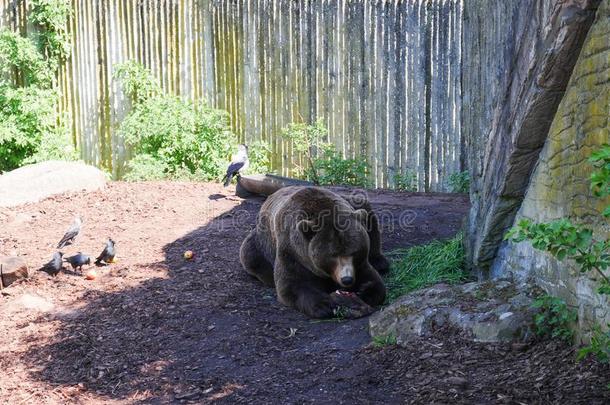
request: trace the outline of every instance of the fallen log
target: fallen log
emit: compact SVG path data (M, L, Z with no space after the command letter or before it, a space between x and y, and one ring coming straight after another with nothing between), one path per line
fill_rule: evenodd
M269 196L281 188L291 186L314 186L315 184L311 182L303 180L286 177L270 174L257 174L253 175L244 175L239 177L237 181L236 194L240 197L244 198L253 195L258 195Z

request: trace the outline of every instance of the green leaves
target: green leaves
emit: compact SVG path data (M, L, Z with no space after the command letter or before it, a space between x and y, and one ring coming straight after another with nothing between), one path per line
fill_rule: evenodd
M593 152L589 160L597 170L591 175L591 188L594 195L598 197L604 197L610 195L610 144L605 144L600 149ZM607 207L604 212L604 216L610 216L610 207Z
M593 330L590 344L580 349L577 354L577 359L581 360L591 355L597 358L597 360L603 363L608 363L610 360L610 330L602 331L601 326L596 325ZM610 329L610 323L607 327Z
M269 143L259 140L248 144L248 151L250 166L247 172L254 173L266 174L271 172L271 164L270 157L272 152Z
M601 284L598 288L598 293L610 295L610 283L604 279L605 280L602 280Z
M535 332L540 336L549 336L552 338L557 338L568 341L572 341L573 333L570 325L577 321L577 315L575 311L569 308L565 302L560 298L548 295L543 295L535 300L532 306L541 310L534 316L535 328Z
M462 171L464 172L453 173L449 176L448 181L449 188L451 192L458 193L468 193L470 190L470 175L468 171Z
M43 55L39 52L34 43L27 38L23 37L16 33L4 29L0 31L0 73L3 81L7 78L13 78L15 82L24 87L33 86L47 89L51 87L52 80L54 72L47 64Z
M32 0L32 10L28 21L40 26L36 33L36 42L7 30L0 30L0 99L0 172L11 170L25 164L52 158L57 159L72 160L77 158L77 154L65 128L61 124L61 117L57 112L58 96L51 86L59 60L68 55L69 43L66 27L70 6L67 0Z
M6 84L0 84L0 171L11 170L20 166L36 153L41 147L41 143L58 134L55 105L56 101L56 95L52 90L39 88L34 86L18 88L14 88ZM58 135L64 136L65 132Z
M70 2L67 0L31 0L32 8L29 20L41 28L38 32L38 42L40 50L46 55L53 70L60 61L66 59L70 53L70 38L67 29L67 23L72 11Z
M134 151L136 155L128 164L128 172L124 178L131 180L156 180L164 178L202 180L215 180L220 178L236 145L236 136L230 131L228 112L211 108L204 103L194 103L175 96L163 93L150 72L136 62L128 62L118 66L114 76L120 79L125 92L132 97L134 108L122 122L117 132Z
M518 242L529 240L536 249L548 251L560 260L562 260L569 255L571 256L576 254L580 248L586 248L592 238L592 231L588 229L575 226L568 219L562 219L548 223L533 223L529 220L523 219L518 224L506 234L505 238Z
M160 95L162 92L158 82L151 72L138 62L131 60L114 66L113 78L118 80L121 84L123 91L130 97L136 108L150 97Z
M305 154L313 158L320 150L329 145L325 140L327 139L328 132L321 118L312 123L314 124L296 123L289 123L282 131L282 137L291 141L296 152Z
M132 158L127 164L127 172L124 177L124 180L129 181L146 181L161 180L167 178L169 170L166 164L160 159L145 153L141 153Z
M306 156L309 166L301 171L303 176L319 185L343 185L365 187L370 185L368 164L365 158L346 159L338 152L334 146L326 141L328 132L322 120L318 119L314 124L292 123L285 127L282 132L282 137L291 141L295 151Z
M530 240L534 248L547 251L560 261L568 258L576 261L583 273L595 269L601 271L606 269L610 264L610 250L608 241L593 241L593 230L572 223L565 218L548 223L533 223L528 220L522 220L506 234L505 239L519 242Z
M340 185L362 187L369 187L371 183L368 178L369 170L368 164L364 158L346 159L332 147L327 147L322 156L313 160L313 165L319 185ZM312 172L312 168L306 171L306 176L310 181L316 178Z
M399 190L410 192L416 192L418 188L417 178L417 174L414 170L410 169L406 169L403 174L397 172L394 176L394 187Z

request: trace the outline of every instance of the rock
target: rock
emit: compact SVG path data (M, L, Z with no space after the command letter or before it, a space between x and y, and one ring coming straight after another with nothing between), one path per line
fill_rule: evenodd
M489 271L505 232L512 224L528 186L532 172L538 161L540 152L548 137L549 131L596 13L601 0L534 2L527 0L474 0L463 3L465 18L463 32L464 53L463 60L463 103L470 107L463 112L462 122L463 134L468 146L468 167L473 179L471 186L472 205L466 241L469 265L483 278L489 276ZM561 125L570 120L573 113L561 114ZM563 177L573 184L581 183L564 172ZM584 78L593 86L599 86L590 74ZM597 43L604 44L608 43L601 37ZM597 76L604 76L601 65ZM578 126L580 133L586 127Z
M48 161L26 166L4 174L0 176L0 207L10 207L42 200L50 196L67 192L91 191L102 189L106 182L106 175L100 169L78 162Z
M445 383L448 385L456 386L460 388L467 388L469 384L468 380L464 378L456 376L446 378Z
M435 326L449 325L462 331L467 336L478 342L518 342L527 341L532 335L533 317L537 310L531 308L533 287L517 286L504 280L495 282L473 283L453 286L441 284L405 295L387 307L369 317L369 329L372 336L386 336L390 334L396 336L398 344L406 344L416 336L429 336Z
M30 311L44 312L48 312L54 309L55 305L51 302L43 297L36 295L29 294L25 294L16 299L15 304L20 308Z
M16 281L20 279L28 277L28 268L26 262L21 258L13 256L7 256L3 257L0 257L1 274L1 278L2 286L6 287L10 285Z
M505 229L524 219L536 222L548 222L564 218L590 229L597 238L607 238L610 230L608 220L601 215L610 202L610 197L597 198L592 195L589 179L594 168L588 160L592 152L610 141L610 50L608 43L610 28L610 1L578 1L540 2L485 0L485 6L503 17L481 20L476 15L490 15L481 7L483 0L464 2L465 14L471 16L464 26L464 96L471 108L464 112L464 135L469 144L470 168L473 174L472 207L467 242L471 265L485 275L490 264L489 276L493 277L512 274L515 279L532 280L549 294L564 299L569 306L577 310L579 318L575 325L576 339L587 341L590 327L610 324L610 297L598 293L599 282L593 279L595 272L581 273L578 264L568 260L558 261L551 254L535 249L529 241L520 243L500 242ZM554 88L558 79L565 81L565 85L556 88L563 96L554 114L533 114L535 110L518 98L535 90L538 94L530 94L541 101L549 97L548 90ZM525 68L537 69L540 63L549 64L537 81L546 82L554 77L555 82L551 87L526 86ZM543 41L531 39L541 47L513 46L516 40L525 41L527 36L548 38ZM503 110L512 110L516 119L502 122ZM529 30L518 29L514 21L526 21L530 18L537 20L526 23ZM511 56L520 49L527 50L530 63L519 56ZM519 81L523 82L522 89L510 96ZM472 47L470 39L486 38ZM547 10L528 13L526 7ZM501 68L516 62L515 68ZM539 125L522 126L527 121ZM501 53L511 57L498 58ZM533 164L535 169L524 170ZM538 23L545 28L536 29Z

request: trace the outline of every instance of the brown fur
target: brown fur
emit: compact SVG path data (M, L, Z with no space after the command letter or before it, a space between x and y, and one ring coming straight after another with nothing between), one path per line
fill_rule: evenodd
M381 241L377 218L366 201L358 203L342 197L328 190L314 187L287 187L279 190L269 197L260 210L255 227L241 245L240 258L244 269L267 285L275 287L280 302L296 308L310 317L319 318L332 317L334 308L329 294L339 288L356 292L363 301L372 306L381 304L385 299L386 290L379 273L387 271L389 266L381 251ZM348 286L340 285L338 268L349 262L355 280ZM343 257L352 257L351 261L345 261Z

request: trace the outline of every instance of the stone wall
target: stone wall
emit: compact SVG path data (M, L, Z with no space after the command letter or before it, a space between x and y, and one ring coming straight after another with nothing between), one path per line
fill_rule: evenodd
M610 238L610 223L601 216L602 209L610 203L610 198L598 199L591 195L589 179L593 167L586 160L597 146L610 142L610 0L604 0L597 12L596 19L587 37L565 93L551 126L547 140L542 151L516 219L527 218L540 222L566 217L576 222L586 224L594 229L596 237ZM518 244L506 243L501 249L492 269L492 275L499 275L511 272L521 278L531 277L550 294L562 297L570 304L578 308L580 329L585 331L593 323L610 324L610 301L607 296L596 294L597 283L594 274L579 275L575 266L556 261L547 254L534 250L528 242Z
M468 0L464 4L463 49L463 101L462 130L467 143L470 170L473 176L471 191L472 208L468 224L467 250L470 264L480 278L490 277L489 270L496 256L504 234L512 224L526 192L529 180L570 77L588 31L594 19L600 0Z

